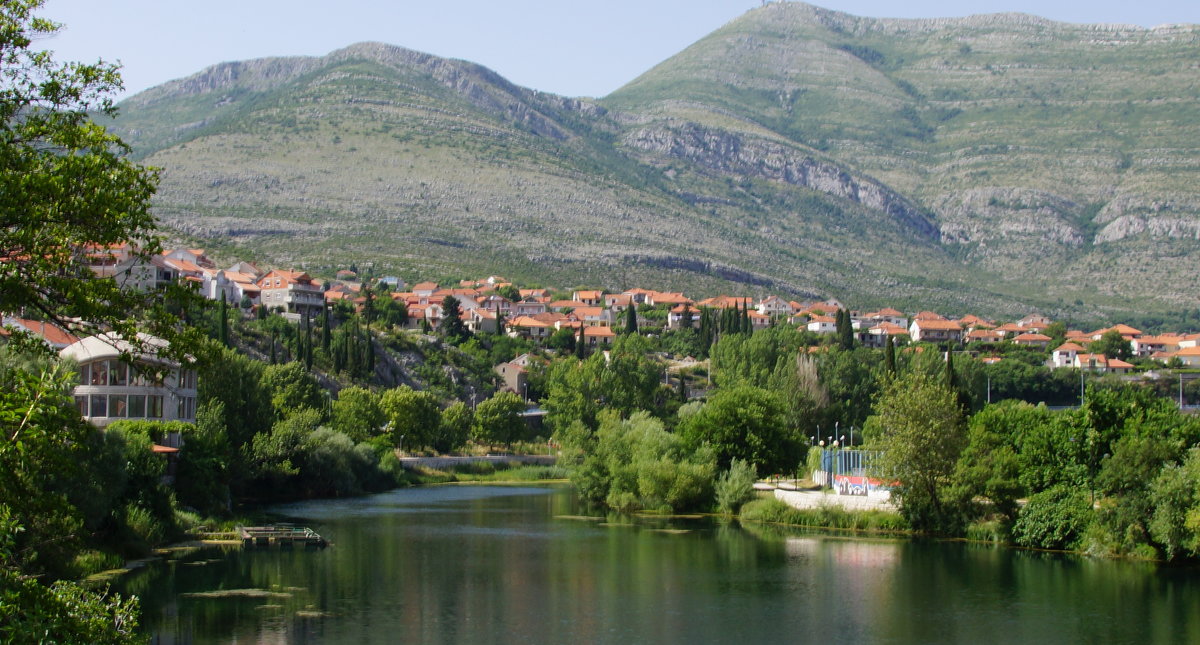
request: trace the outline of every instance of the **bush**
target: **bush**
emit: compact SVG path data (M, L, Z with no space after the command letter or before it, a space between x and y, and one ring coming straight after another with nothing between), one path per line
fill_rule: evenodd
M1060 485L1031 496L1027 504L1019 513L1013 528L1013 537L1016 544L1026 547L1048 549L1067 549L1075 547L1093 520L1092 504L1087 493L1067 485Z
M719 476L716 482L714 491L718 509L723 513L728 514L734 513L745 503L754 498L754 490L753 486L757 478L755 468L744 460L734 458L731 464L730 468Z

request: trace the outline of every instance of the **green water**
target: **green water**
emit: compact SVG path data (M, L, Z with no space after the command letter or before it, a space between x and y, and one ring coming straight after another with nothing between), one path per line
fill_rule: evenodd
M1189 643L1200 643L1200 572L953 543L856 539L722 524L710 519L650 519L610 517L606 523L564 517L584 514L568 488L482 487L413 488L362 499L295 504L274 509L326 535L335 545L325 550L200 550L148 568L122 580L123 590L141 594L146 625L158 643L742 643ZM251 588L273 594L265 597L198 597L187 594Z

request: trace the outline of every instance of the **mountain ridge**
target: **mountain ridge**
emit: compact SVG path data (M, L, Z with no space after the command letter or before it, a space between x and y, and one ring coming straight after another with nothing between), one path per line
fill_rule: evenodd
M303 263L314 269L365 259L409 273L486 271L603 283L652 278L667 286L720 290L743 284L885 305L888 298L961 303L997 313L1036 308L1069 314L1144 307L1144 280L1176 285L1197 270L1200 200L1193 187L1200 128L1188 125L1198 74L1179 63L1181 53L1200 52L1200 27L1070 26L1020 14L944 19L865 19L794 2L753 9L602 99L576 99L518 87L484 66L377 43L358 43L321 57L268 58L216 65L125 100L115 129L132 144L138 157L165 170L156 209L167 226L190 234L231 239L277 262ZM1150 33L1171 37L1131 54L1077 42L1066 32L1094 34L1107 43ZM1151 294L1153 308L1192 306L1185 289ZM1034 31L1013 54L1008 44L1013 30ZM1127 83L1135 67L1145 87ZM299 247L315 240L316 252L302 254ZM1088 284L1112 273L1112 284ZM459 249L457 262L438 254Z

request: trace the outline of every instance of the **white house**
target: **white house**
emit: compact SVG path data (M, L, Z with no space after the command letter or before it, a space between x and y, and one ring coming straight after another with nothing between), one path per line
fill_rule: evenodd
M83 339L66 347L59 352L60 356L76 361L79 367L80 383L74 390L74 399L81 415L93 425L104 427L117 420L134 419L194 422L196 417L197 379L195 370L167 360L153 353L155 349L165 348L165 341L147 336L142 336L148 351L134 355L132 365L122 360L122 355L132 353L134 348L126 341L111 334L104 334Z

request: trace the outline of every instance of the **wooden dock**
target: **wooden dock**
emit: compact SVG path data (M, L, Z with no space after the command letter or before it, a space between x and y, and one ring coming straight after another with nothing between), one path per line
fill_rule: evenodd
M286 548L298 545L321 548L328 546L328 541L310 528L285 525L248 527L238 526L236 530L244 546L278 546Z

